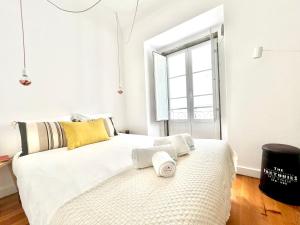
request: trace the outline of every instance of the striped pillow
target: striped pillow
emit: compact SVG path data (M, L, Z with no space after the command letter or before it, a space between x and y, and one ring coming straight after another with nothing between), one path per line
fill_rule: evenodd
M64 131L59 122L40 122L32 123L18 122L18 124L21 136L22 152L20 156L24 156L30 154L43 151L59 148L67 146L67 143Z

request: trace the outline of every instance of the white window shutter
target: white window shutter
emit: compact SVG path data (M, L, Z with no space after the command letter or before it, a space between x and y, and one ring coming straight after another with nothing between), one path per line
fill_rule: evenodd
M156 119L157 121L161 121L168 120L169 118L169 112L168 91L168 85L167 64L167 59L166 57L155 52L153 52L154 69L155 93L156 115Z

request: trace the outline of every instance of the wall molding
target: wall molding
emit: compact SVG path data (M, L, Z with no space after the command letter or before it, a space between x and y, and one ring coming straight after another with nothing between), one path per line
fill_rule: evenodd
M10 185L0 187L0 198L13 194L17 192L17 190L14 184Z
M260 171L262 170L258 169L249 167L239 166L237 166L237 174L243 175L256 178L260 178Z

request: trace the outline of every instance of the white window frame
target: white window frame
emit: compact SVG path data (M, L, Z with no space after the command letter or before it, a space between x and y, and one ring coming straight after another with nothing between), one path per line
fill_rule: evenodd
M186 76L186 90L187 108L181 108L187 110L187 119L172 119L171 116L170 100L175 98L169 98L169 119L177 123L185 123L188 121L195 123L208 123L215 122L220 119L220 111L219 107L220 103L219 88L219 78L218 59L218 55L217 38L213 38L207 41L212 41L211 42L211 49L212 65L211 69L207 69L202 71L197 72L202 72L210 70L212 71L213 103L213 119L194 119L194 108L211 108L209 107L194 107L194 100L193 89L193 81L192 60L191 51L196 48L206 43L207 40L195 45L170 54L166 55L167 59L167 65L168 89L170 85L169 80L173 78L169 78L168 59L169 56L173 56L177 54L185 53L185 57L186 73L185 75L179 75L175 77ZM170 97L170 90L168 90L168 91ZM203 94L198 96L204 96Z

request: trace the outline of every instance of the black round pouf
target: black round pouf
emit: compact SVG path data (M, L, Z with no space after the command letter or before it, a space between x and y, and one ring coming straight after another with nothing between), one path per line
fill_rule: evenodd
M300 205L300 149L296 147L288 145L280 144L266 144L262 146L263 151L262 156L261 175L259 188L263 192L270 197L281 202L293 205Z

